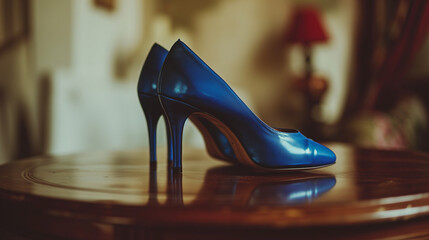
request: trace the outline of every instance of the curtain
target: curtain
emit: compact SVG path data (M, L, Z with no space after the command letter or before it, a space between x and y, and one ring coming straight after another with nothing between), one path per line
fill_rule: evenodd
M345 110L343 115L343 119L347 119L355 115L355 113L364 110L386 110L402 92L401 88L406 80L404 76L408 69L414 57L427 37L429 29L429 1L423 0L382 0L378 1L368 0L363 0L358 2L359 6L357 33L357 38L355 50L355 71L354 76L349 85L349 92Z
M401 1L396 11L395 20L400 21L401 15L403 10L407 10L406 17L399 35L389 44L385 60L378 73L376 73L375 80L373 87L369 93L367 105L366 107L371 109L375 108L378 109L388 105L392 97L396 97L395 93L400 92L403 81L407 81L404 77L414 57L426 39L429 28L429 1L425 0L415 0L413 1ZM393 23L399 25L401 23Z

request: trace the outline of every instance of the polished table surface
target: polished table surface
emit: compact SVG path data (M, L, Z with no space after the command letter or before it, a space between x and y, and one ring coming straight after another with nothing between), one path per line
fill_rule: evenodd
M404 239L429 238L429 158L429 154L407 151L390 151L362 149L340 144L330 144L337 156L337 164L317 170L279 173L267 173L228 164L211 158L202 150L184 149L183 172L179 173L167 168L165 149L158 149L158 166L150 166L147 151L132 151L80 154L57 157L41 157L18 161L0 166L0 234L20 235L26 238L121 239L259 239L263 238L280 239L290 236L296 239L314 239L314 237L334 239L353 238Z

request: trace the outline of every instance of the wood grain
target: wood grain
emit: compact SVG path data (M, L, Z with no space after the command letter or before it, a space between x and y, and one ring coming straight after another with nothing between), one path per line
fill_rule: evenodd
M420 238L429 237L428 219L429 209L429 154L405 151L388 151L354 148L347 145L334 144L329 145L337 155L337 164L323 169L282 173L269 173L232 165L211 158L202 150L184 149L183 173L176 173L167 168L166 161L159 161L157 166L150 166L147 151L130 151L107 153L80 154L58 157L40 157L15 162L0 166L0 229L27 237L42 236L82 239L118 239L165 238L184 239L245 238L249 239L272 238L281 238L288 234L297 239L310 239L316 235L334 239L343 237L359 239L363 237L386 238L394 237L409 238ZM159 159L166 159L165 149L159 149Z

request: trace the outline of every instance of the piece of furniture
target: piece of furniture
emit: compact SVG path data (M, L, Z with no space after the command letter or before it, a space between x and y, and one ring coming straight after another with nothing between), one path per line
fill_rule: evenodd
M148 153L144 151L130 151L110 153L80 154L61 157L40 157L10 163L0 167L0 238L35 239L65 238L80 239L308 239L404 239L408 238L419 239L429 238L429 154L403 151L386 151L354 148L347 145L333 144L329 146L337 153L337 163L327 168L309 171L278 173L257 172L237 167L212 159L203 150L184 149L183 173L175 173L168 170L165 163L165 151L159 149L158 168L148 166Z
M304 122L301 130L306 135L310 134L319 138L320 138L321 133L318 131L320 127L319 105L328 88L328 82L325 77L318 76L314 76L313 72L312 53L313 45L315 44L328 42L329 36L319 10L315 7L311 6L302 6L295 9L292 15L291 24L286 33L285 42L292 44L297 44L301 46L303 51L305 71L304 76L296 79L293 84L304 96Z

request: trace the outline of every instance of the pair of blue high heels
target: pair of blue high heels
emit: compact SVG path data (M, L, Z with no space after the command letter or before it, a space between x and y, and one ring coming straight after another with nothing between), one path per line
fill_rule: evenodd
M168 160L172 167L179 170L182 166L182 141L183 127L186 120L190 118L202 133L209 153L213 157L230 162L239 163L259 169L270 170L297 170L319 168L335 163L336 156L330 149L307 138L296 130L288 129L275 129L267 125L255 115L224 81L209 67L187 46L182 41L178 40L169 51L156 44L152 47L143 66L138 83L138 94L146 119L149 133L150 153L150 162L156 162L156 127L161 114L165 117L167 126L168 154Z

